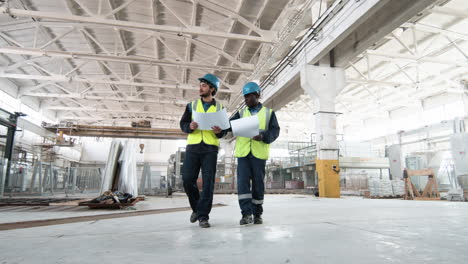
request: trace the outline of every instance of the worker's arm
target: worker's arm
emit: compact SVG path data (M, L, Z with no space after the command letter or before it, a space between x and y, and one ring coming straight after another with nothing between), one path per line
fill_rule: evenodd
M269 144L273 143L278 137L280 132L280 128L276 117L275 112L272 112L268 126L268 130L260 133L261 137L261 139L264 143Z
M190 128L190 123L192 122L191 104L189 104L191 103L187 104L185 111L180 121L180 127L183 132L188 133L192 133L194 130Z
M221 138L227 134L228 130L222 130L221 128L217 127L216 128L218 129L213 129L213 131L215 134L217 138ZM220 131L217 133L215 132Z

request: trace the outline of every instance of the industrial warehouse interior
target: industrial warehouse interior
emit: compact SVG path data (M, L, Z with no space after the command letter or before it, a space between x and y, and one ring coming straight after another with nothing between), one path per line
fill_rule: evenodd
M468 167L468 0L0 0L0 263L345 263L466 263L468 252L465 248L468 232Z

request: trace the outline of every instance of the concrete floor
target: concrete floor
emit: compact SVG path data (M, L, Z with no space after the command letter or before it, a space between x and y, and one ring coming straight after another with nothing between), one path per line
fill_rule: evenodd
M91 210L87 207L74 205L60 206L53 205L49 206L20 206L0 207L0 224L24 221L52 219L57 219L71 217L97 215L119 213L125 213L137 210L145 210L189 207L184 195L176 193L173 199L152 196L154 197L146 196L146 201L138 203L130 209L125 210ZM224 197L218 197L215 201L222 202ZM95 197L88 197L89 200Z
M264 225L238 226L240 215L235 195L216 195L214 201L229 204L212 210L211 217L212 228L202 229L188 221L190 211L152 215L5 231L0 231L0 263L162 263L374 263L466 263L468 259L468 203L436 201L374 200L360 198L322 199L300 195L268 195L265 200ZM157 198L142 202L140 206L187 206L187 201L181 195L171 199ZM4 213L0 213L0 220L7 222ZM31 220L29 214L21 220ZM75 212L66 212L67 217ZM10 214L9 219L17 219Z

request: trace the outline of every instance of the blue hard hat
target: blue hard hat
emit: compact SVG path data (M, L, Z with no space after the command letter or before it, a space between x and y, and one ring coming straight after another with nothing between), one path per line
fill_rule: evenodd
M202 78L198 78L199 81L203 81L208 83L210 85L214 87L216 91L218 90L220 82L218 78L214 75L209 73L207 74L205 74Z
M257 83L253 82L247 82L243 87L243 94L244 96L251 93L256 93L260 94L260 87Z

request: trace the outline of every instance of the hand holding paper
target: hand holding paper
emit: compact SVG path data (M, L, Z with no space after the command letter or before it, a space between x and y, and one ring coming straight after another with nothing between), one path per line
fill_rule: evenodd
M261 134L255 136L254 135L253 140L259 141L262 141L263 138Z
M198 128L198 124L196 122L192 121L190 124L190 129L194 130Z
M222 110L215 112L211 113L207 113L193 112L193 117L194 121L198 124L198 129L205 130L212 130L215 126L220 128L223 129L227 129L230 127L229 120L227 114L226 109L222 109Z
M259 135L259 121L257 116L248 116L250 117L246 117L239 119L231 121L231 125L234 137L235 136L239 136L243 137L252 138L258 135Z
M212 129L215 134L217 134L221 133L222 129L218 126L213 126Z

